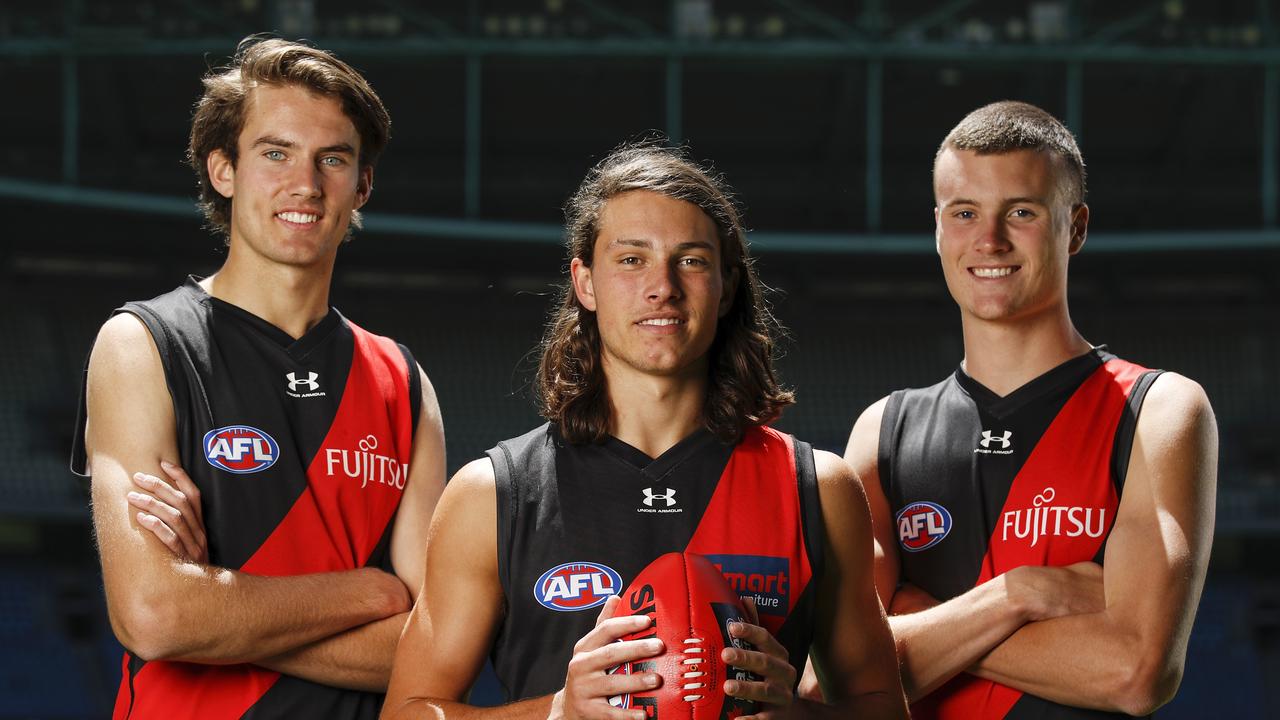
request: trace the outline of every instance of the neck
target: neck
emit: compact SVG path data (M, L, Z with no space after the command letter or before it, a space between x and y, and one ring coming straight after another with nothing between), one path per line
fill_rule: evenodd
M228 259L217 273L201 281L201 286L212 296L248 311L282 330L295 339L299 338L327 315L329 290L333 269L333 258L319 266L291 266L278 263L246 262L233 244L228 253Z
M700 363L688 373L673 377L648 375L609 360L607 356L602 358L611 408L610 433L654 459L702 427L702 413L707 391L706 368L704 363Z
M1064 304L1058 311L1042 313L1033 318L1017 321L987 321L965 315L962 321L965 352L963 367L969 376L998 395L1004 396L1062 363L1087 351L1092 347L1075 328Z

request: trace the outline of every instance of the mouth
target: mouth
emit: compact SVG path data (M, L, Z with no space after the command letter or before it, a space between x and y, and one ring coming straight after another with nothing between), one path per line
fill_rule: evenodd
M312 213L293 211L285 211L276 213L275 217L291 224L304 226L311 225L317 222L320 216L318 214Z
M1013 266L983 267L970 267L969 272L976 277L986 279L996 279L1006 277L1019 270L1020 266L1013 265Z
M680 325L685 324L685 320L680 318L672 317L662 317L658 318L649 318L638 321L636 324L646 326L655 326L659 327Z

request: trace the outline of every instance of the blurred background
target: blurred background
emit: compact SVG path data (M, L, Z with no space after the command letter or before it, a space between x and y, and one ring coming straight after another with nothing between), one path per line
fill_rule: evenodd
M565 264L559 241L562 204L590 166L621 141L659 131L715 165L738 191L775 312L791 330L780 363L800 399L778 425L838 453L858 412L894 388L932 384L956 367L962 355L959 321L933 254L930 165L940 138L969 110L999 99L1029 100L1063 119L1079 138L1089 169L1090 242L1072 264L1071 306L1085 337L1141 364L1178 371L1203 383L1218 413L1221 454L1214 553L1178 697L1159 714L1165 718L1274 717L1280 704L1280 458L1276 429L1280 422L1280 201L1280 4L1267 0L836 1L832 0L476 0L451 2L296 0L19 1L0 4L0 128L0 205L8 230L0 234L0 467L0 645L0 718L105 717L120 679L120 652L106 623L84 487L67 469L75 405L95 329L123 300L151 297L222 263L221 241L200 228L194 177L182 158L201 74L225 62L242 36L262 30L315 41L363 71L392 111L393 139L379 166L363 233L341 251L333 303L366 327L408 344L436 384L446 423L449 471L538 422L527 390L534 348Z

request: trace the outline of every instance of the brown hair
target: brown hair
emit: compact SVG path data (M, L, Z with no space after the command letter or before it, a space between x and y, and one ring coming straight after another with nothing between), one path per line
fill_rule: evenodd
M328 52L299 43L276 38L250 36L241 41L229 65L211 70L202 80L205 90L195 107L186 159L197 174L200 195L199 204L209 228L229 237L231 201L213 189L208 173L207 158L215 150L223 151L234 165L238 159L238 140L246 119L250 91L260 85L295 85L319 94L339 98L345 114L352 122L360 137L359 161L361 168L374 166L389 138L390 118L380 99L365 79L354 69ZM360 213L353 210L350 224L358 229L361 225Z
M565 235L569 259L578 258L590 267L602 210L609 199L631 190L645 190L697 205L714 223L720 243L723 275L728 278L736 267L739 280L729 312L719 320L710 353L708 393L703 408L703 425L726 443L739 440L748 426L765 424L777 418L785 406L794 402L793 392L780 387L773 365L774 333L781 331L767 306L748 251L739 211L722 179L689 159L684 150L665 147L656 139L622 145L592 168L565 208ZM600 360L601 341L595 313L581 306L570 282L562 288L561 302L547 326L541 346L541 356L536 382L542 416L560 425L561 434L571 443L602 442L608 434L611 410Z
M1086 195L1086 174L1083 158L1073 135L1060 121L1045 111L1028 103L1013 101L1002 101L987 105L970 113L946 136L936 153L934 167L936 172L937 160L948 147L984 154L1004 153L1024 149L1045 153L1057 158L1065 172L1059 179L1059 188L1064 197L1073 207L1084 203Z

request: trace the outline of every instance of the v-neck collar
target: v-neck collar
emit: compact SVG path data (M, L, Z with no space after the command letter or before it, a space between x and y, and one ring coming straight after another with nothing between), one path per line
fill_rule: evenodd
M1033 401L1066 386L1077 385L1103 364L1111 355L1104 344L1092 348L1084 354L1074 357L1033 379L1002 397L971 377L961 368L957 368L954 375L957 382L982 410L997 418L1007 417Z
M342 322L342 315L331 305L324 317L299 338L295 339L288 333L264 319L238 306L211 295L198 283L202 278L190 275L187 282L188 289L210 305L231 314L263 334L291 356L300 359L307 355L325 341Z
M705 446L718 441L716 437L705 428L700 428L668 449L656 458L652 458L642 451L613 436L609 436L601 447L612 456L639 471L641 475L649 479L661 478Z

